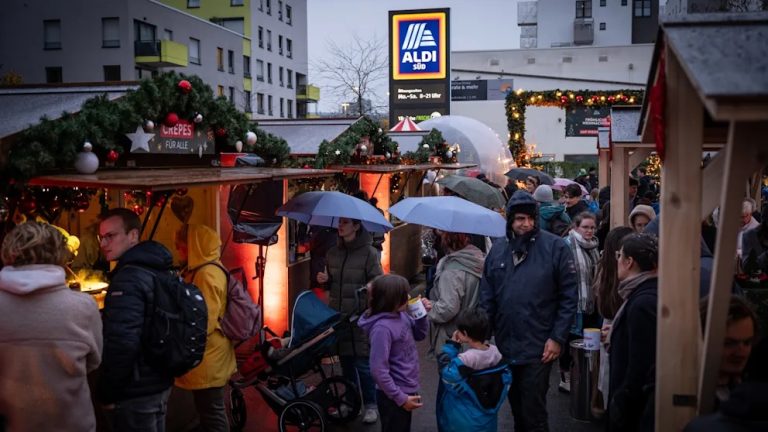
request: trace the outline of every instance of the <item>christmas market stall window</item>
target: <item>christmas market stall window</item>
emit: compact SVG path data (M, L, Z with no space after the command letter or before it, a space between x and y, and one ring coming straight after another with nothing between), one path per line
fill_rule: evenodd
M505 106L509 130L508 142L511 153L518 166L530 166L533 155L531 150L525 144L525 122L526 110L527 106L546 107L553 107L565 109L576 107L590 107L594 108L609 107L616 105L641 105L645 93L640 90L621 90L603 91L581 90L575 91L558 89L543 91L526 91L520 89L507 95Z

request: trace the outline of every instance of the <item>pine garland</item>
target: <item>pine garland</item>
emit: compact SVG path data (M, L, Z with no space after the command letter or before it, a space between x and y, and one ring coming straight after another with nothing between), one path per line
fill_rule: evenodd
M342 134L331 142L324 140L320 144L315 162L315 168L323 168L332 165L342 165L349 164L355 151L355 147L362 141L364 137L368 137L373 149L373 155L389 155L388 161L395 162L400 161L399 147L398 143L392 140L385 131L374 121L366 116L356 122Z
M234 143L239 140L245 141L245 133L252 128L246 115L239 111L224 97L214 97L213 90L198 77L168 71L150 80L143 80L138 89L131 91L117 100L111 101L105 96L97 96L85 102L77 114L65 113L57 120L42 118L40 123L26 130L13 145L9 156L8 167L4 171L0 180L7 182L20 182L45 172L69 170L85 141L91 142L95 152L103 162L110 150L114 150L120 154L128 153L130 142L125 134L133 131L147 120L151 120L159 127L167 114L173 112L181 119L192 121L199 112L203 117L203 121L194 127L223 132L215 134L216 151L234 151ZM258 139L256 145L251 147L244 143L244 150L258 154L269 164L277 165L287 158L290 150L285 141L255 128ZM178 85L182 79L191 82L192 89L188 94L181 91Z
M573 91L556 89L547 91L527 91L519 90L515 92L510 92L506 98L505 107L508 122L509 136L508 142L511 153L518 166L525 166L530 163L525 144L525 114L527 106L549 106L567 109L574 106L607 107L620 104L625 105L643 104L644 91L638 90L595 91L585 90Z

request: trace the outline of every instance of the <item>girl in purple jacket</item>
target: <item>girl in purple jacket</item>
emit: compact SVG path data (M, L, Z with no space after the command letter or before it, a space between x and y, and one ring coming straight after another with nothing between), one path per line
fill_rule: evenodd
M370 308L357 323L367 333L370 341L370 363L372 375L377 387L377 403L380 415L382 432L399 432L410 431L412 411L422 406L419 394L419 360L415 341L425 339L429 325L425 316L415 321L405 310L408 300L409 283L405 278L395 275L383 275L375 279L369 284L370 300ZM428 312L431 308L431 303L426 299L421 299Z

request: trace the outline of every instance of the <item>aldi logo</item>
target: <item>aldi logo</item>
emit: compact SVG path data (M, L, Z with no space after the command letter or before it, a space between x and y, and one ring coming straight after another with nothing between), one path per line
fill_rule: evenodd
M393 14L391 23L392 69L392 79L397 80L426 79L445 79L447 74L447 12L437 12L409 13Z

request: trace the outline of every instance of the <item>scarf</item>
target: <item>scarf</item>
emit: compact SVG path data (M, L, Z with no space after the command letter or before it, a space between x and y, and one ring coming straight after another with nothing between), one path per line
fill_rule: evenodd
M575 261L578 283L578 311L587 314L591 314L594 310L594 298L591 290L595 267L599 259L599 254L597 248L599 241L595 238L588 240L584 239L583 236L574 230L570 230L568 243Z
M527 256L529 247L535 240L535 238L539 232L539 228L535 227L530 231L518 237L509 226L508 233L509 247L511 248L514 267L516 266L524 261Z
M610 343L613 331L618 324L623 314L624 309L627 303L627 300L634 290L643 283L651 279L657 278L657 274L656 270L642 272L619 283L618 292L623 301L613 320L610 331L606 340Z

